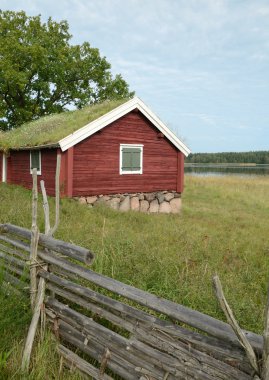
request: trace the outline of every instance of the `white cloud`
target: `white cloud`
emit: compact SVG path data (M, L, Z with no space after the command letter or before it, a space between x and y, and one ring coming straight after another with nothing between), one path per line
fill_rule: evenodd
M269 25L268 21L269 9L268 0L247 0L241 1L219 0L59 0L26 0L22 3L18 0L1 0L1 9L24 10L31 15L41 14L44 21L50 16L57 20L68 19L74 43L81 43L86 40L99 49L112 65L113 74L120 72L135 91L165 120L179 133L187 136L189 141L195 141L197 150L206 150L206 140L213 139L218 150L219 135L224 137L234 129L242 136L238 140L239 147L245 141L250 144L245 132L255 129L250 126L259 124L261 136L268 135L269 110L267 106L269 81ZM204 148L199 148L198 129L203 133Z
M257 12L258 15L264 16L266 16L264 17L269 16L269 6L263 5L265 6L258 7L256 12Z

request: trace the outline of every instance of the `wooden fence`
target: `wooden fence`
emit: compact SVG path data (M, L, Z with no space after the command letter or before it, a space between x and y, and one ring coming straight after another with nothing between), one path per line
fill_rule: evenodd
M90 270L87 266L94 256L86 249L40 234L39 236L36 263L31 262L31 266L35 265L38 277L44 279L46 284L45 311L47 320L58 341L59 351L65 364L71 368L77 368L84 374L96 379L147 379L170 380L174 379L225 380L244 380L253 379L255 375L247 357L230 325L199 312L122 283ZM30 271L31 231L9 224L1 224L0 229L0 260L4 269L3 274L5 281L23 291L29 291ZM250 332L244 332L259 357L262 350L262 337Z

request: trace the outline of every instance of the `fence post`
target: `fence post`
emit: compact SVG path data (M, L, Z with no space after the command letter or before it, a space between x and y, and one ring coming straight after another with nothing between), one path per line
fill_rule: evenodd
M41 310L45 295L45 279L40 277L37 291L37 252L39 235L39 231L37 225L37 207L38 203L37 178L37 170L33 168L33 185L32 208L32 225L31 240L30 263L30 284L31 304L33 312L32 320L29 328L22 359L22 371L25 372L29 370L30 359L35 336L39 320L42 310ZM52 235L58 227L59 223L59 208L60 190L59 183L61 159L60 153L57 156L57 163L55 180L56 210L55 223L54 227L50 230L49 217L49 210L45 186L44 185L44 181L41 186L42 191L45 219L45 234Z
M34 167L32 175L33 179L32 200L32 221L31 234L30 257L30 291L31 307L34 312L34 308L37 290L37 268L36 270L37 262L37 253L39 234L39 230L37 226L37 212L38 202L37 179L37 169Z
M55 233L59 225L60 219L59 215L60 195L60 178L61 158L61 154L58 153L57 156L56 172L55 179L55 223L48 233L51 237Z
M45 223L45 233L46 235L49 233L50 229L50 221L49 216L50 212L49 209L49 205L48 201L45 187L44 182L42 179L40 182L41 192L42 190L43 204L44 215Z

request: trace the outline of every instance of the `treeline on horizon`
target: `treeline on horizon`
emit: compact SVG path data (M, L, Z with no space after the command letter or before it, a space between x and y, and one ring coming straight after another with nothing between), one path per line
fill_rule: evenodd
M269 164L269 151L251 151L249 152L232 152L210 153L194 153L189 155L185 160L186 163L244 163L267 164Z

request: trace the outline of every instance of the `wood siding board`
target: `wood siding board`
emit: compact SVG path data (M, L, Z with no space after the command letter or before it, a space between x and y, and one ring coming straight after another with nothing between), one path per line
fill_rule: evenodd
M97 133L86 139L74 147L73 186L73 196L100 194L132 192L148 192L162 190L177 190L178 162L178 151L168 139L158 137L159 132L153 124L139 112L131 112L124 116L103 129L101 134ZM143 174L119 174L119 160L120 144L143 144Z
M72 147L67 150L67 195L68 197L72 197L73 195L73 177L74 151L74 147Z
M29 189L33 188L32 187L32 177L30 173L30 151L26 150L19 151L10 151L10 154L7 160L8 169L7 178L8 183L19 185L21 185ZM46 189L48 195L55 195L55 173L56 167L57 149L43 149L41 152L41 159L42 175L38 175L38 184L39 186L40 180L44 180ZM40 191L40 185L39 188Z

